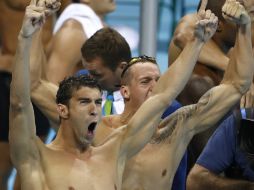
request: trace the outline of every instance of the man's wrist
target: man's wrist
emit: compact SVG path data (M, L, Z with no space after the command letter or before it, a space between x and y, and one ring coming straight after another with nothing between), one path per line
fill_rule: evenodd
M32 35L28 36L30 35L25 35L22 30L21 30L19 34L18 39L31 39L32 37Z

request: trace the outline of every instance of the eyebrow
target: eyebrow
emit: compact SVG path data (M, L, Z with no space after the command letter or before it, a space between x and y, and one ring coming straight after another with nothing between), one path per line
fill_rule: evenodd
M148 79L152 79L155 77L150 76L141 76L143 77L139 78L139 80ZM155 79L159 79L160 77L161 76L157 76L157 78L156 76Z
M85 100L93 100L90 98L86 98L82 97L77 99L80 101ZM99 99L95 99L95 101L102 101L102 98L97 98Z
M80 101L83 100L91 100L91 98L86 98L82 97L77 99Z

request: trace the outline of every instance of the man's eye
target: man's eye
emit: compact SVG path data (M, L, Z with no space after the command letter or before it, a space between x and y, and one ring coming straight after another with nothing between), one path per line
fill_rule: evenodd
M143 81L141 81L141 84L146 84L150 82L147 80Z
M81 102L79 103L86 104L92 102L89 100L81 100Z
M98 105L101 105L102 104L102 100L98 100L94 102Z

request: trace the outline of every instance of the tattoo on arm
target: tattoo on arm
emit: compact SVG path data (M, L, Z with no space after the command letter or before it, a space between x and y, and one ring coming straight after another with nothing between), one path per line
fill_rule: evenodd
M197 109L197 105L196 104L194 105L184 106L171 115L166 118L167 121L168 119L167 123L164 128L159 129L159 132L155 134L150 142L151 144L170 143L171 139L171 135L179 129L177 128L184 127L183 124L184 126L185 121L193 115Z

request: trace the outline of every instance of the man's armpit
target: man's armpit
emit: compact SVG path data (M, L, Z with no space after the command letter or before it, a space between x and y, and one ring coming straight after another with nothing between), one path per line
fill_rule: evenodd
M164 128L160 129L158 133L151 138L153 139L149 142L152 144L169 143L171 142L171 135L178 132L175 130L180 130L184 127L187 120L193 116L193 114L195 114L197 110L197 105L195 104L193 105L185 106L179 109L174 113L173 113L172 117L168 123Z

